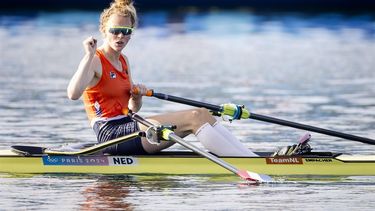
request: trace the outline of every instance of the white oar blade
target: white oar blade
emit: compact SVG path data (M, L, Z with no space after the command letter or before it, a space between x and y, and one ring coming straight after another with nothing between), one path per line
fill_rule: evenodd
M269 183L274 181L270 176L262 174L257 174L259 173L252 172L245 170L240 170L239 169L238 174L242 179L249 181L260 183Z

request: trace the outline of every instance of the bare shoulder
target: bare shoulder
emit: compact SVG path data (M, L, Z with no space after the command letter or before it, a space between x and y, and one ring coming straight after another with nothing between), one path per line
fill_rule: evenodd
M127 56L122 53L121 55L122 55L125 60L127 67L127 73L131 82L131 84L133 84L132 79L131 70L129 61Z
M128 66L129 66L129 60L127 56L125 54L121 53L121 54L125 60Z
M96 55L94 55L91 65L91 69L95 72L95 76L100 78L100 77L102 73L102 66L100 58Z
M92 60L90 69L94 72L94 75L88 86L88 87L92 87L96 85L99 82L102 75L102 66L100 58L96 55L95 54Z
M128 70L129 75L130 73L130 65L128 57L122 53L121 55L122 55L125 60Z
M92 68L96 70L97 69L101 69L102 63L101 65L101 61L98 55L94 55L92 62Z

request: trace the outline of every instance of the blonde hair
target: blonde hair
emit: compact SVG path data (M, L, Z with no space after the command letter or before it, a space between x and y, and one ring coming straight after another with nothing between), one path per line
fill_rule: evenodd
M132 27L136 27L137 23L137 17L136 10L133 4L133 0L115 0L110 4L109 8L104 9L100 17L100 31L104 34L106 30L106 25L111 15L115 14L131 18L132 26Z

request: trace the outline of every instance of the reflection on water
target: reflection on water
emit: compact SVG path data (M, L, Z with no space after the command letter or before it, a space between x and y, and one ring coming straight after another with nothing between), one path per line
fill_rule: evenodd
M367 137L375 138L375 59L375 19L373 14L345 14L259 13L252 11L213 11L209 12L193 11L175 13L159 12L140 12L140 25L124 53L129 57L134 79L160 92L217 104L232 102L245 105L254 112ZM79 177L67 176L41 175L30 177L0 177L0 204L3 209L23 208L32 210L59 207L67 209L107 209L111 208L134 209L233 209L234 203L238 209L270 208L285 209L296 209L302 206L309 210L320 209L367 209L375 206L373 200L375 187L373 178L311 178L278 178L285 183L256 186L243 186L235 177L161 176L102 177L93 175ZM100 39L101 35L97 32L99 12L72 11L57 13L34 12L24 13L0 14L0 129L0 148L6 149L10 144L54 146L69 142L92 142L96 139L88 124L81 101L68 101L65 91L70 78L73 74L83 54L81 43L87 36L93 35ZM275 151L278 147L296 143L303 131L251 120L241 120L231 124L223 123L248 146L259 151ZM372 146L313 133L312 147L316 150L324 150L362 154L375 154ZM148 98L144 102L141 114L145 116L188 108L185 106ZM199 144L194 137L187 137L189 141Z
M81 193L85 200L81 204L80 210L85 210L102 209L104 210L120 208L124 210L133 210L134 208L131 203L126 202L126 198L129 197L130 193L129 186L128 177L125 178L120 176L121 177L115 177L115 179L108 179L100 177L100 179L94 182L90 185L86 187Z
M11 203L17 203L19 209L36 210L42 208L60 207L77 210L111 210L115 209L128 210L173 210L177 208L181 210L199 209L218 210L232 210L234 205L237 209L262 208L294 209L287 206L303 206L310 210L325 206L332 208L353 208L366 209L374 205L371 201L375 184L375 177L312 177L296 176L274 178L279 182L271 184L257 185L252 185L239 181L234 177L210 176L156 176L120 176L110 175L106 176L94 175L36 175L32 177L20 179L20 177L0 177L1 186L6 192L2 191L0 195L4 204L3 208L11 207ZM33 195L25 195L21 193L32 191ZM369 199L368 203L362 204L357 202ZM335 197L334 203L330 200Z

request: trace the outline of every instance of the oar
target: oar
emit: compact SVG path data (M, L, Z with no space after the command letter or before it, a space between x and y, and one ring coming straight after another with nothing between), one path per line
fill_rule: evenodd
M183 98L165 94L161 93L157 93L150 89L144 94L147 96L152 96L164 100L180 103L192 106L205 108L221 115L226 115L230 116L234 119L246 119L248 118L262 121L281 125L309 131L323 134L360 142L375 145L375 140L368 138L344 133L313 126L276 118L272 117L249 112L249 111L242 106L237 105L233 104L228 104L216 105ZM139 92L138 89L133 89L133 92Z
M245 170L241 170L219 158L207 152L206 152L199 148L187 142L178 136L169 128L166 127L161 129L160 134L163 139L169 141L173 141L180 144L198 154L199 154L226 169L232 172L240 177L245 180L260 183L267 182L271 182L273 181L271 177L267 175L261 174L256 173ZM133 119L146 126L150 128L157 128L158 126L146 120L140 116L134 113L129 113Z

